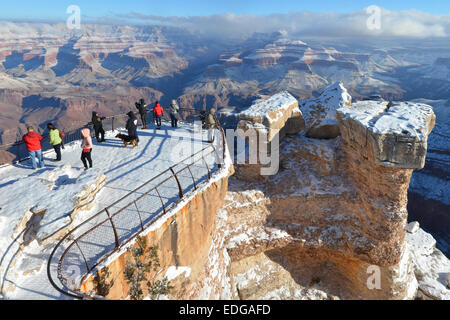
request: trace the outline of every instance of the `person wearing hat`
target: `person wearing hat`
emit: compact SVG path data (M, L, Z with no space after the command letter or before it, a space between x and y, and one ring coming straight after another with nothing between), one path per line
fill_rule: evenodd
M173 128L177 128L178 126L178 117L179 107L176 100L172 100L172 101L169 108L170 110L171 124Z
M142 121L143 127L142 129L147 129L147 110L144 99L140 99L140 101L135 104L138 110Z

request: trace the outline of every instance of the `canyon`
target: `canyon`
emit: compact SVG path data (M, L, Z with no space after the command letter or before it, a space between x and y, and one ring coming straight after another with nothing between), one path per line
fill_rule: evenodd
M306 137L306 125L291 126L289 132L280 138L280 171L267 177L262 173L250 176L231 168L221 179L207 186L168 221L161 222L146 235L150 241L158 243L162 256L161 270L156 274L157 278L169 277L172 290L164 299L245 299L421 299L446 300L450 298L450 290L447 279L450 274L450 261L436 246L436 241L415 222L408 224L407 195L412 172L424 168L428 138L435 125L436 117L431 106L418 103L404 102L388 106L387 102L366 101L350 104L336 104L333 112L315 114L314 123L333 120L338 124L339 134L336 138L322 139ZM242 116L241 126L251 130L251 122L261 132L271 130L280 132L289 120L309 111L308 104L295 104L293 97L283 92L267 99L257 100ZM101 265L97 274L108 274L106 282L114 280L107 297L114 299L128 298L129 286L122 277L126 256L125 252ZM339 83L325 91L323 97L329 97L330 91L334 91L333 102L348 95ZM187 240L191 233L186 227L195 220L203 226L195 239ZM95 278L93 274L82 286L83 291L95 293ZM274 142L273 137L266 134L262 138ZM250 148L249 153L259 152ZM320 104L320 96L314 103Z
M85 25L81 31L69 31L61 24L0 22L0 143L7 144L19 140L28 124L34 125L40 133L45 133L45 124L51 120L64 130L87 124L94 109L106 117L135 110L134 103L142 97L150 104L159 99L165 108L172 99L177 99L182 108L205 110L215 106L218 117L225 128L250 128L255 119L242 115L256 103L265 101L284 91L294 100L276 124L260 121L268 130L282 130L280 150L280 171L273 177L261 177L258 173L260 167L235 166L236 174L229 178L227 192L215 224L208 225L219 234L209 242L230 267L221 269L222 283L237 283L228 293L206 295L202 297L280 298L442 298L440 271L450 253L449 184L450 90L448 44L443 40L366 41L355 39L327 39L299 37L281 32L270 34L256 34L244 39L209 39L172 27ZM431 105L436 118L428 117L417 140L402 132L380 136L373 125L382 117L388 101L394 101L393 113ZM383 291L373 291L361 286L366 270L371 265L380 266L383 276ZM352 106L363 113L351 116L336 110ZM14 160L14 155L2 148L0 154L2 163ZM407 231L407 222L420 221L421 230ZM407 113L396 117L397 123L412 122ZM373 106L378 115L365 118ZM197 283L193 291L200 292L201 283ZM275 287L263 286L265 282L273 282ZM175 296L186 298L181 291ZM430 271L430 265L440 266ZM342 228L325 228L332 225Z
M0 24L0 127L2 144L15 142L24 131L26 123L34 125L44 132L44 122L53 121L63 129L89 121L92 108L108 116L134 109L134 102L143 97L149 104L160 99L165 107L173 99L177 99L183 108L204 109L214 107L225 113L246 108L256 94L271 95L286 89L297 99L315 98L326 87L338 81L343 82L355 101L377 94L388 100L424 98L429 99L449 99L447 48L439 42L434 47L422 40L420 56L408 41L402 46L390 42L360 44L356 41L325 39L298 39L283 32L268 34L256 34L245 39L207 39L174 27L151 27L96 25L85 25L81 30L69 31L61 24L2 22Z

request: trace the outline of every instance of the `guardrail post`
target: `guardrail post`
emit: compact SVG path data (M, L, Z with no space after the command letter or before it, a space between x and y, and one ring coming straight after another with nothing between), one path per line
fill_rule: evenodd
M208 172L208 179L211 179L211 173L208 165L203 155L202 154L202 158L204 162Z
M156 191L159 197L162 204L164 214L166 214L166 211L164 203L160 194L157 188L158 187L155 187L155 191Z
M136 201L134 201L134 204L138 213L138 214L140 221L142 232L144 229L144 228L141 216L139 210L137 206Z
M16 145L17 147L16 152L17 160L19 163L21 159L20 156L20 145L18 141L16 141Z
M118 236L117 231L113 222L111 215L109 213L108 209L105 209L106 212L111 223L113 229L115 240L116 247L117 249L120 245L119 239Z
M74 240L76 241L74 241L80 252L83 258L86 265L87 271L88 274L90 271L90 269L84 254L79 245L77 239Z
M218 168L221 169L223 164L225 160L225 156L226 152L225 153L226 140L224 131L220 124L220 123L216 115L214 115L214 118L216 126L222 137L222 159L220 159L220 157L216 149L216 152L218 156Z
M194 177L191 171L190 166L191 165L187 165L187 167L189 171L193 181L194 189L197 190L197 189Z
M172 167L170 167L170 170L175 178L178 185L179 191L180 200L182 197L183 199L183 193L181 185L179 180Z
M112 120L112 131L116 130L114 128L114 124L115 118L113 115Z

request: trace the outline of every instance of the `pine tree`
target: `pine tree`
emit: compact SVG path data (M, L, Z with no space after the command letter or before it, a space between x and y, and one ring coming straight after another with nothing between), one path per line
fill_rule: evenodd
M127 263L124 271L124 275L129 285L129 297L133 300L142 300L144 297L144 290L143 286L146 285L146 289L152 299L156 299L162 294L168 294L172 288L166 278L156 281L152 281L147 278L150 271L156 271L160 267L160 263L158 255L158 246L148 246L146 238L142 237L138 237L136 243L137 245L127 249L130 253L130 257Z

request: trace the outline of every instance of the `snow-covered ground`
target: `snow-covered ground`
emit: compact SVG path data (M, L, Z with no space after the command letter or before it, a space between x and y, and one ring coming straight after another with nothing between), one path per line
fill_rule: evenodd
M53 163L54 153L50 152L45 155L46 167L42 169L32 170L27 162L0 169L0 242L0 276L1 292L4 299L63 299L67 298L53 288L47 278L46 267L49 256L57 241L42 241L61 229L74 227L126 195L165 170L205 148L212 149L206 141L205 133L197 126L181 124L180 128L175 130L166 125L159 131L152 129L139 131L140 142L138 147L124 149L122 141L114 137L119 131L106 133L106 142L99 144L95 142L92 154L94 168L84 171L80 158L81 154L80 141L67 144L62 156L63 162ZM88 211L80 211L72 218L73 204L82 194L85 187L91 186L102 173L106 176L106 183L96 197L92 208ZM31 209L48 209L39 223L38 233L31 235L25 246L23 244L24 229L28 226L26 223ZM162 196L167 203L177 198L178 190L176 183L161 190ZM207 168L200 162L190 167L195 179L207 179ZM193 189L192 178L188 170L179 174L180 183L185 192ZM216 159L212 154L205 157L209 167L213 171L217 169ZM110 210L116 210L134 199L121 201Z

